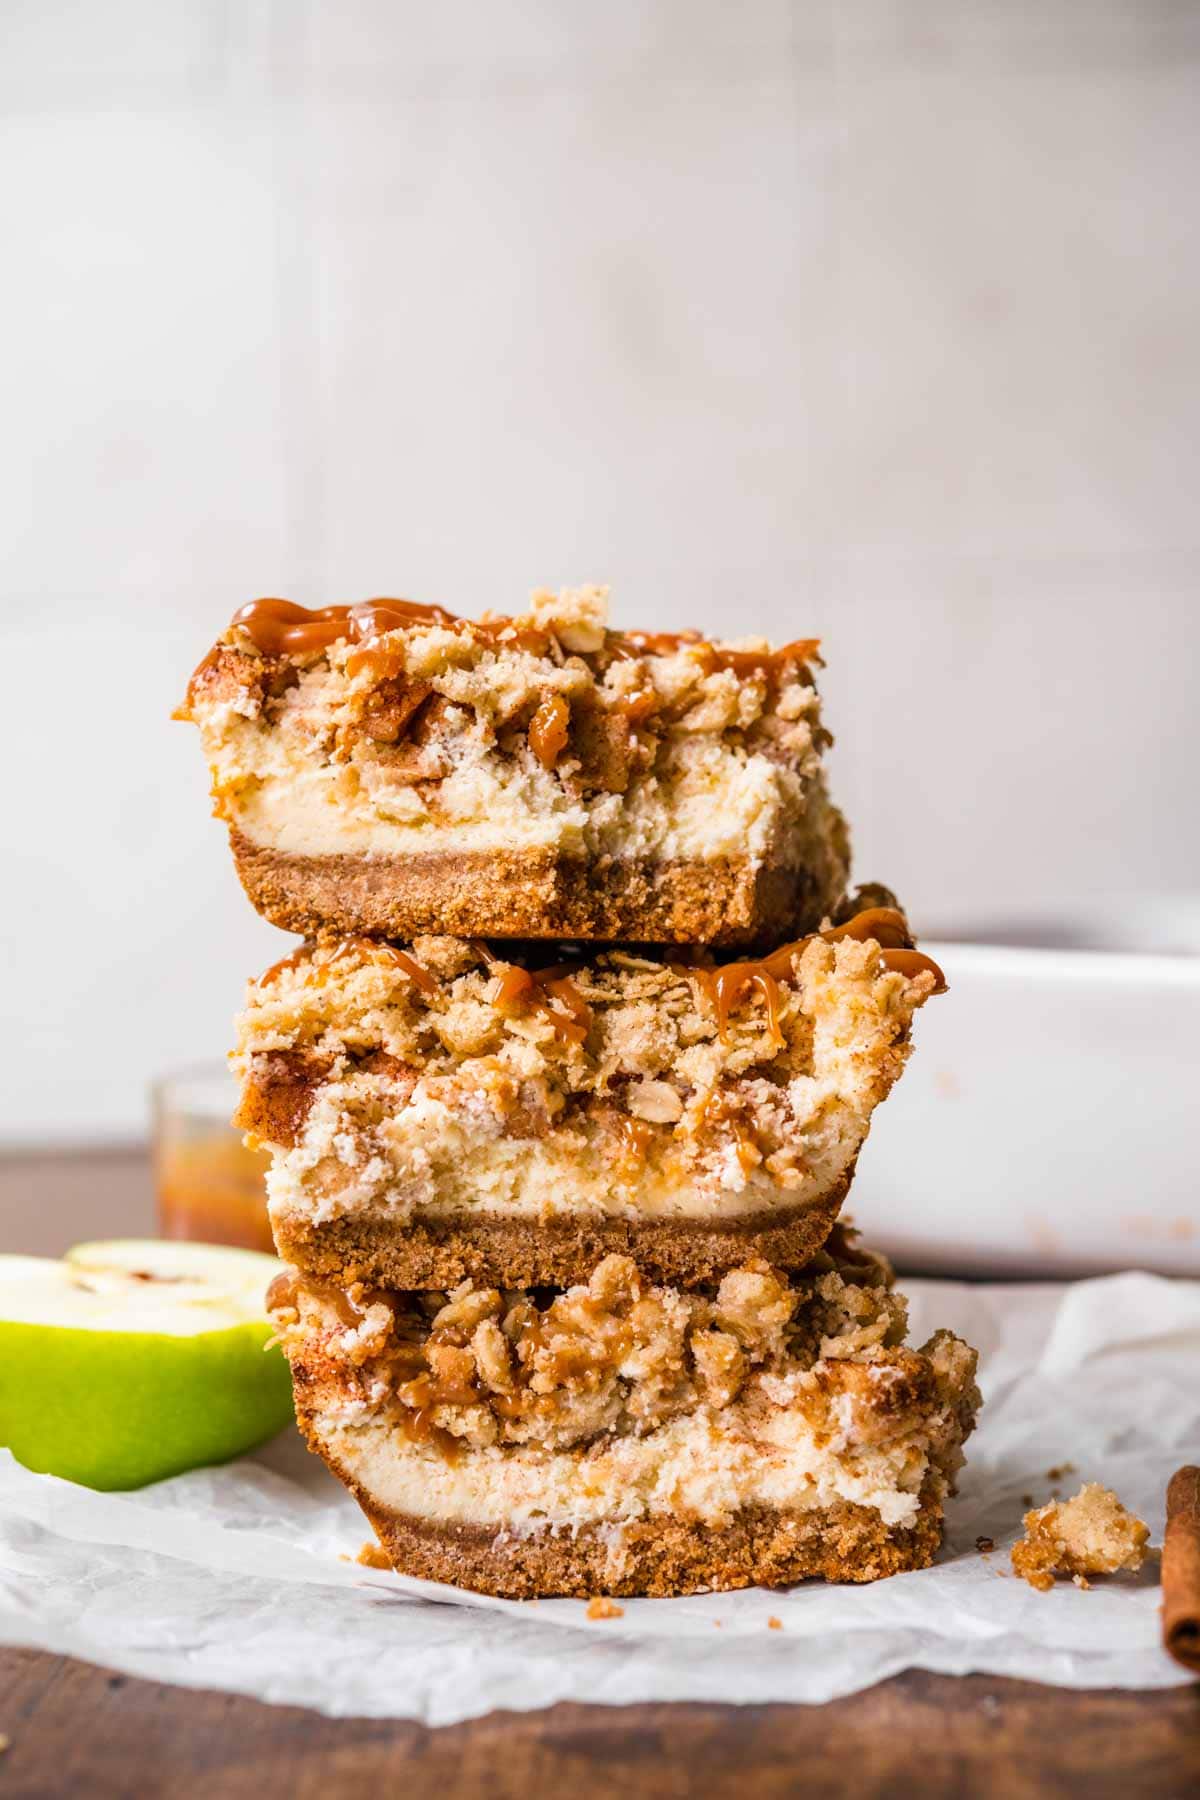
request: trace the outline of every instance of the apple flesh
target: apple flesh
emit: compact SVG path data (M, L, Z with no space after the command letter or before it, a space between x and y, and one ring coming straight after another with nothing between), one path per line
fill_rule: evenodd
M229 1460L273 1436L293 1418L289 1370L278 1348L266 1348L273 1331L265 1313L265 1289L284 1265L258 1252L178 1242L125 1240L77 1246L62 1260L0 1255L0 1443L28 1468L104 1490L136 1488L191 1468Z

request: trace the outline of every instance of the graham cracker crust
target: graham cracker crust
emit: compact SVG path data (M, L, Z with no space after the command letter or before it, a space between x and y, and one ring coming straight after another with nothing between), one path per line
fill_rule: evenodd
M403 940L424 934L493 938L538 938L725 945L776 944L816 928L840 900L845 868L838 856L826 849L827 867L794 868L742 858L700 863L649 860L594 862L543 850L516 852L424 852L410 856L301 856L258 846L231 825L231 846L241 883L255 908L274 925L310 938L360 934Z
M930 1566L942 1539L942 1507L928 1498L912 1527L890 1529L875 1511L846 1502L817 1512L746 1508L727 1525L716 1527L668 1516L633 1522L623 1528L619 1574L615 1572L611 1526L585 1525L574 1535L511 1536L478 1526L444 1525L380 1511L355 1493L396 1572L507 1598L608 1595L664 1597L750 1587L785 1587L812 1577L840 1583L868 1583L900 1572Z
M572 1285L587 1280L600 1260L614 1252L631 1257L649 1281L688 1288L714 1282L755 1256L785 1270L799 1270L821 1250L833 1226L853 1176L851 1168L822 1199L788 1214L758 1212L725 1224L709 1226L700 1219L558 1219L547 1221L468 1216L460 1220L414 1220L400 1227L384 1218L340 1218L317 1225L293 1213L271 1218L278 1254L307 1272L346 1288L356 1281L391 1289L450 1289L468 1279L481 1286L508 1288Z
M668 1597L757 1586L777 1589L814 1577L837 1583L863 1584L931 1565L943 1538L943 1505L932 1485L923 1492L916 1520L906 1527L889 1527L875 1510L844 1501L816 1511L746 1507L723 1526L664 1515L622 1523L586 1524L574 1532L508 1533L495 1527L433 1521L380 1508L322 1449L308 1421L301 1421L306 1441L358 1501L396 1573L505 1598L591 1597L595 1595Z

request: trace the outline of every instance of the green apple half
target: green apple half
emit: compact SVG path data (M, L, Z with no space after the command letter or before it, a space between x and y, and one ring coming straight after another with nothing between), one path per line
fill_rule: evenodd
M194 1467L228 1460L272 1436L293 1417L289 1369L278 1347L266 1348L273 1331L265 1313L265 1289L282 1267L274 1258L244 1250L179 1242L130 1240L85 1244L68 1251L63 1260L0 1254L0 1442L26 1467L104 1490L135 1488Z

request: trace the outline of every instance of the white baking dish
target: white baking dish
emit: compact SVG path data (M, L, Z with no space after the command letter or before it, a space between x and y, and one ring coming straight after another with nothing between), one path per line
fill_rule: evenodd
M870 1241L885 1250L902 1268L941 1272L1060 1276L1133 1267L1200 1276L1200 958L923 943L945 968L951 992L925 1006L914 1023L915 1053L891 1100L878 1110L847 1208Z

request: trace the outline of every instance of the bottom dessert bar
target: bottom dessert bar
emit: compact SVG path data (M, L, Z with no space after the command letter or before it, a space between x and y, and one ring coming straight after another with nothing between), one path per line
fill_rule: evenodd
M930 1564L941 1540L942 1516L979 1403L973 1350L946 1330L917 1349L904 1346L907 1308L885 1264L838 1231L825 1251L796 1275L752 1261L702 1291L651 1286L628 1257L610 1255L576 1288L507 1291L464 1284L449 1294L335 1288L291 1270L273 1284L269 1308L292 1367L298 1418L310 1446L355 1495L398 1572L505 1596L676 1594L751 1585L784 1586L809 1576L858 1583Z

